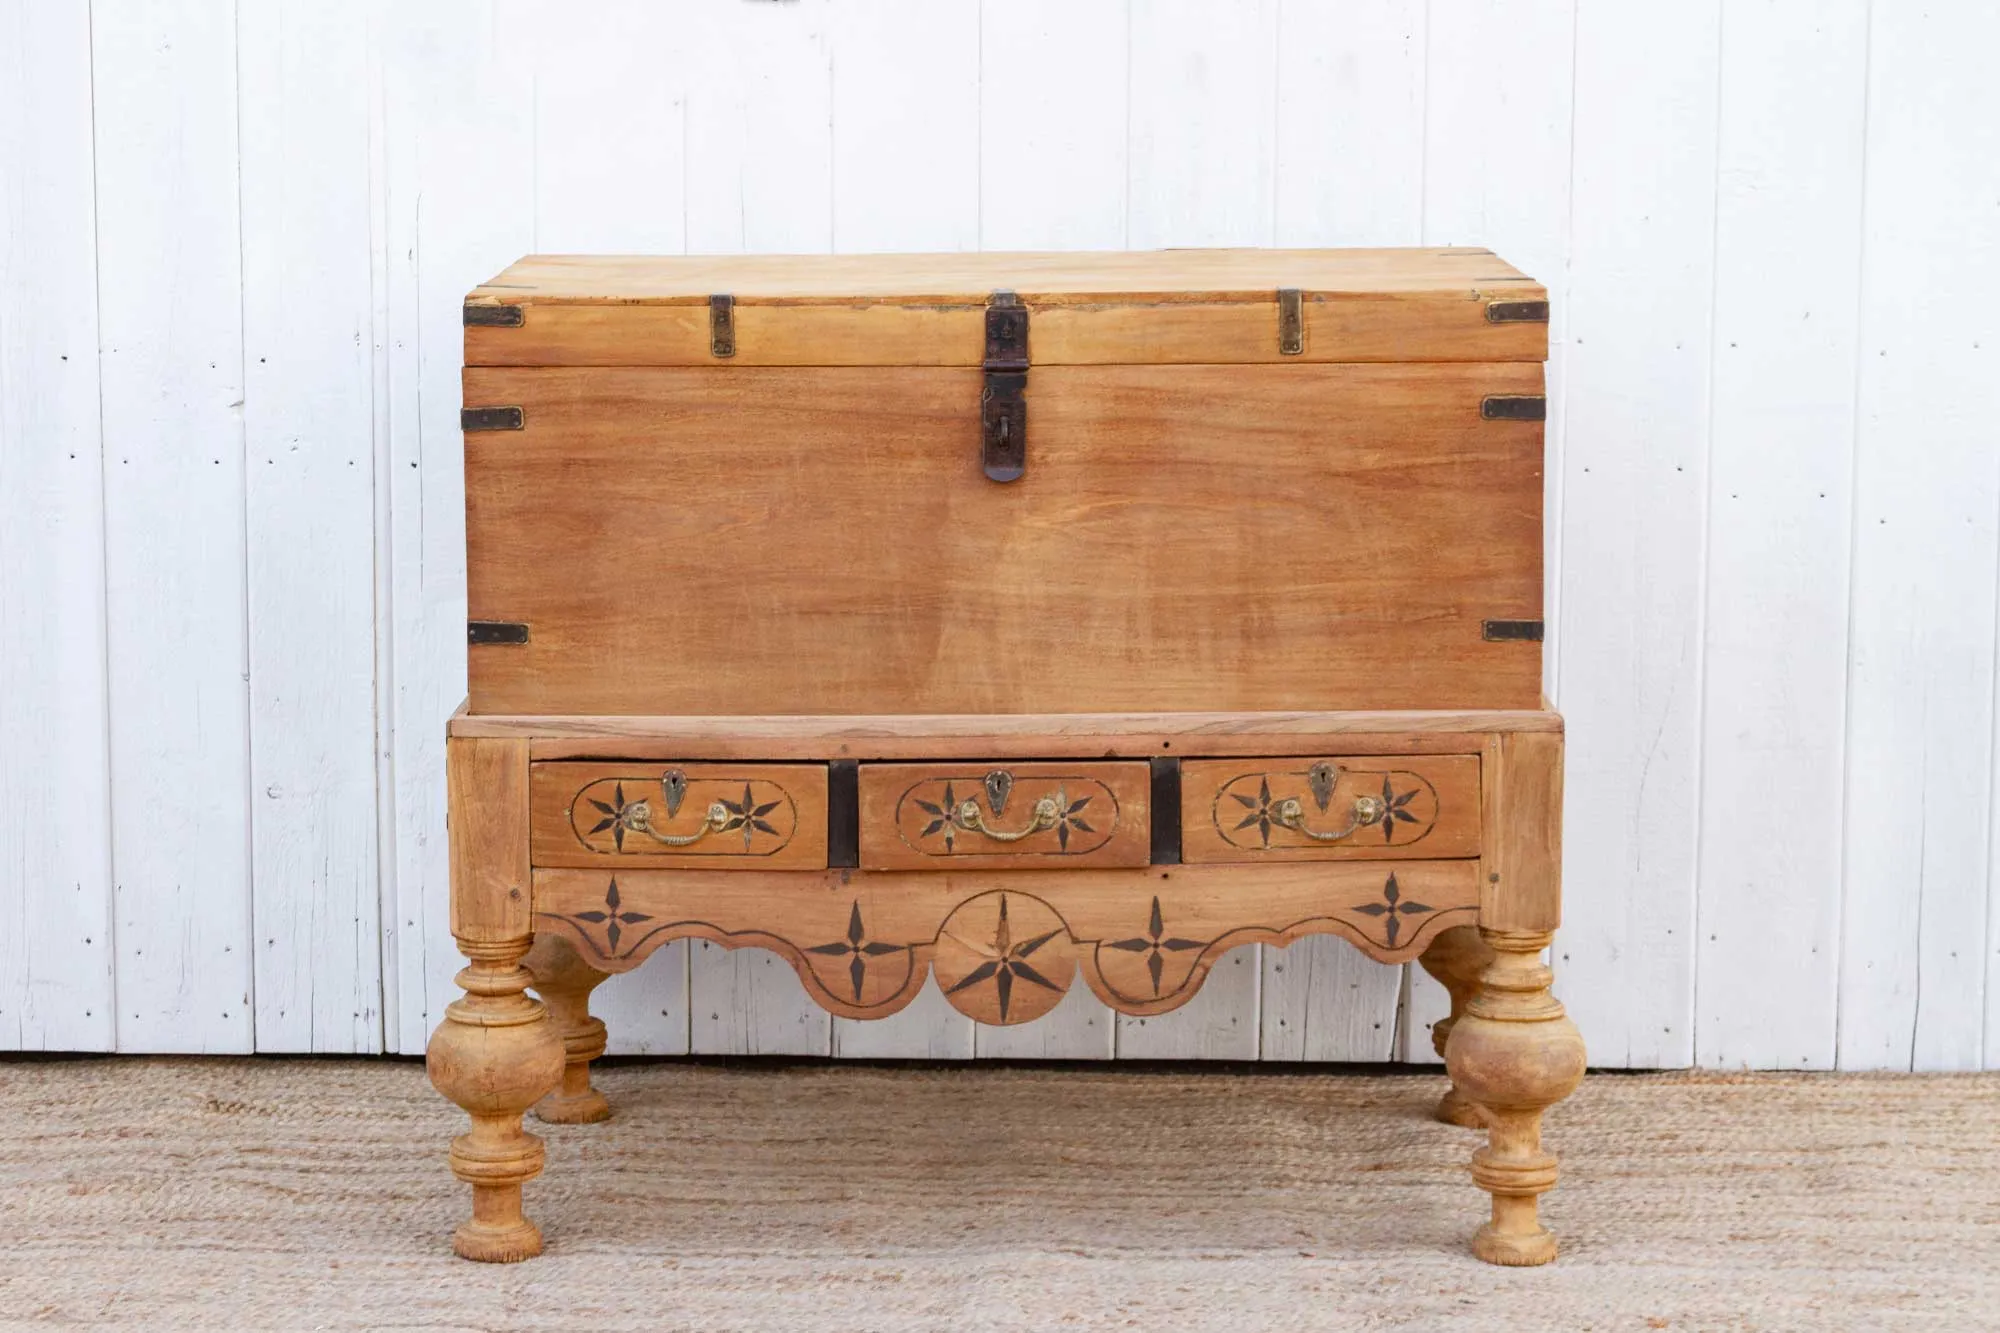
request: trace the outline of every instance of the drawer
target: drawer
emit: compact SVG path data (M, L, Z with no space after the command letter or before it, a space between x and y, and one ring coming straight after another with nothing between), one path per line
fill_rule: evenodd
M864 869L1001 869L1145 866L1150 852L1150 775L1146 762L1088 762L863 764L858 771L859 857Z
M1187 863L1365 859L1476 857L1480 852L1480 776L1477 756L1330 756L1259 759L1189 760L1182 765L1182 857Z
M824 764L772 764L620 762L563 762L535 764L530 784L532 860L539 867L589 867L626 862L651 866L762 869L821 869L827 865L828 771Z

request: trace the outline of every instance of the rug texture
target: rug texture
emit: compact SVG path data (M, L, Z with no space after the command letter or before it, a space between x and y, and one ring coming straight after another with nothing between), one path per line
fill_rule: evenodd
M1175 1069L626 1064L600 1073L617 1115L600 1126L547 1127L548 1173L528 1187L528 1209L547 1234L547 1254L520 1266L477 1266L450 1257L447 1238L468 1204L442 1156L462 1117L433 1093L416 1062L358 1060L81 1059L0 1064L0 1098L13 1129L0 1143L9 1236L0 1256L0 1325L8 1328L973 1330L1200 1329L1769 1330L2000 1328L2000 1076L1595 1075L1548 1119L1565 1178L1544 1208L1565 1249L1549 1268L1505 1271L1477 1263L1465 1246L1485 1204L1465 1173L1476 1135L1428 1119L1442 1076Z

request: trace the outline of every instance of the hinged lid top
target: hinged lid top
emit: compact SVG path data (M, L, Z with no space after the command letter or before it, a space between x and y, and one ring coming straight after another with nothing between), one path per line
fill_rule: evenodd
M1348 250L1178 250L1126 253L649 257L532 256L521 260L466 298L467 365L981 365L985 350L984 310L996 291L1014 291L1033 319L1032 358L1035 364L1230 363L1269 361L1539 361L1546 355L1546 292L1485 248Z

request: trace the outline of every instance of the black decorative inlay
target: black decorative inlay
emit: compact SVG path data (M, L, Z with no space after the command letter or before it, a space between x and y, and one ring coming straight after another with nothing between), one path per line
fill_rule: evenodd
M1026 959L1056 936L1065 932L1060 927L1020 943L1013 942L1008 919L1007 894L1000 895L998 925L990 957L946 990L945 994L955 994L991 980L996 987L999 1015L1004 1023L1007 1019L1015 980L1060 993L1062 988L1038 972Z
M1164 937L1163 921L1160 898L1153 895L1147 935L1106 942L1106 947L1128 952L1146 952L1148 972L1151 978L1154 996L1159 997L1164 967L1163 956L1164 952L1180 952L1203 949L1203 942L1179 937Z
M781 802L776 800L755 805L750 783L745 782L741 803L722 800L718 802L728 817L717 826L719 831L726 832L742 829L745 850L751 848L753 833L759 831L778 836L778 830L763 818L776 809Z
M1415 824L1419 822L1418 817L1407 809L1409 803L1421 792L1421 787L1415 787L1398 795L1393 789L1390 775L1384 773L1381 794L1383 812L1378 820L1384 832L1384 843L1392 843L1397 822Z
M1056 829L1059 846L1066 851L1071 828L1086 833L1094 833L1095 829L1078 814L1095 798L1086 796L1069 803L1059 814Z
M641 802L627 802L621 781L615 785L613 802L608 803L594 798L588 798L590 805L599 811L604 817L589 830L592 835L608 830L612 831L617 849L622 852L624 838L628 825L629 812Z
M1268 777L1260 777L1258 796L1253 799L1240 793L1230 792L1231 798L1250 811L1235 827L1236 832L1253 827L1258 828L1263 846L1268 848L1270 844L1270 831L1273 826L1285 827L1273 807L1273 800L1269 784Z
M1436 909L1421 903L1402 899L1395 874L1391 873L1386 882L1383 901L1364 904L1353 909L1364 916L1385 918L1384 925L1387 946L1392 949L1396 947L1402 917L1428 914Z
M906 946L868 940L857 900L851 904L850 919L845 939L805 948L806 953L834 957L846 956L855 1002L860 1004L869 959L903 951Z
M957 828L955 814L957 806L954 787L948 780L944 790L942 805L913 797L915 805L933 818L920 832L920 837L930 837L942 831L947 852L953 851Z
M594 910L576 913L573 919L595 925L603 924L606 941L605 956L615 958L622 926L638 924L652 919L650 915L623 909L616 878L612 877L606 894L604 910Z

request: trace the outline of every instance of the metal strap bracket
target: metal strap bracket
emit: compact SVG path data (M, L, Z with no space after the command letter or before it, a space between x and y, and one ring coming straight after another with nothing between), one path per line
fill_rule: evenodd
M1026 416L1025 391L1029 361L1029 311L1013 291L995 291L985 312L984 385L981 401L982 467L987 479L1003 483L1018 480L1025 471Z

